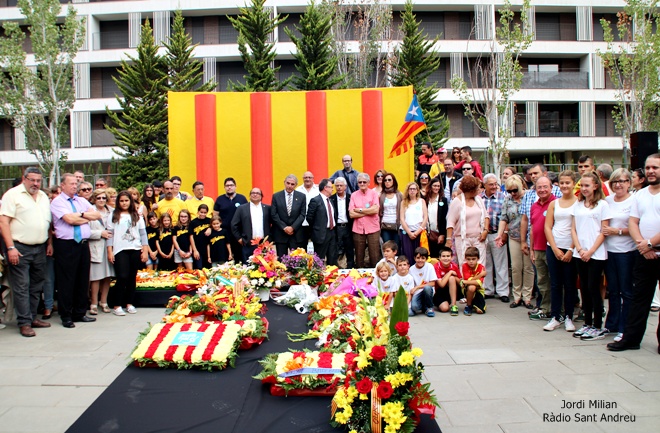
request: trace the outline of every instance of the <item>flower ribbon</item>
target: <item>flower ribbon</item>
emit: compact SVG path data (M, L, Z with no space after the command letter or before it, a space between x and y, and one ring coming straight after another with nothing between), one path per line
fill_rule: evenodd
M378 387L378 382L374 381L372 386L371 395L371 429L373 433L381 433L382 424L381 417L381 400L379 396L377 391Z

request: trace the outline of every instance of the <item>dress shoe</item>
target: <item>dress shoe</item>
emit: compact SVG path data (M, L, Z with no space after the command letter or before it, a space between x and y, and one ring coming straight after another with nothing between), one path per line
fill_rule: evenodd
M75 328L75 325L73 321L69 320L62 322L63 327L68 328Z
M508 296L501 296L500 299L501 302L505 303L509 303L510 300Z
M95 322L96 320L96 318L94 318L87 316L81 316L83 317L73 319L73 322L84 322L82 323Z
M33 337L37 335L30 325L24 325L20 327L20 334L25 337Z
M496 296L492 294L487 294L483 297L486 299L492 299Z
M618 351L633 350L637 350L641 349L639 344L635 345L632 345L622 340L621 341L609 343L607 345L607 349L611 351Z
M44 310L44 314L42 316L42 320L47 320L51 318L52 316L52 311L50 310Z
M47 328L51 327L51 324L38 319L34 319L31 325L33 329L34 328Z

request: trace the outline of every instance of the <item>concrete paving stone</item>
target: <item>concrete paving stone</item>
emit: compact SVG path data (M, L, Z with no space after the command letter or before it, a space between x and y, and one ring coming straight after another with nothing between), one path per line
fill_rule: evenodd
M550 398L558 393L557 389L542 379L536 380L532 383L527 379L488 377L471 378L467 381L482 400L493 399L510 399L519 397L536 396L546 396Z
M31 356L20 356L2 355L2 360L3 368L18 369L34 369L49 362L53 361L54 358L50 356L35 356L34 354Z
M423 351L424 353L420 359L420 360L424 365L425 367L443 365L454 365L455 363L453 359L449 355L444 347L438 346L432 346L430 347L426 347ZM414 346L417 347L422 346L414 342L417 340L413 340Z
M457 364L477 364L486 363L509 362L521 361L522 359L517 353L510 349L502 348L493 348L481 347L483 348L467 349L452 349L448 350L448 353Z
M543 361L513 362L509 363L496 363L491 366L503 377L512 378L536 379L545 374L568 374L573 372L558 360L545 360Z
M19 386L14 385L10 386L4 386L0 387L0 407L5 406L27 406L50 407L55 406L63 397L65 387L43 386L36 385L30 386Z
M647 371L627 359L611 356L607 353L600 353L598 358L594 356L592 359L582 359L578 362L575 360L559 360L559 362L566 366L569 369L576 373L582 373L587 370L590 374L595 373L616 373L620 371L633 372L640 372Z
M660 357L657 353L651 354L644 350L635 351L615 352L612 356L624 358L639 366L647 371L660 371Z
M558 393L552 397L540 396L526 396L525 400L539 416L539 421L550 424L556 424L552 420L544 421L544 414L552 415L556 416L560 414L569 415L574 418L575 413L592 413L612 415L618 413L633 415L633 413L625 409L617 399L601 393L577 394L568 396ZM581 424L573 419L567 424L576 425ZM608 404L612 406L609 408L605 408ZM591 402L595 402L592 408ZM605 405L600 403L605 401ZM598 404L603 407L601 409Z
M621 371L616 374L624 379L638 388L643 391L660 391L660 372L648 372L644 371L640 372L625 371Z
M504 423L529 422L537 419L537 415L526 403L523 399L501 399L499 400L484 400L444 402L443 408L453 426L471 426L494 425Z
M602 397L607 400L616 402L619 408L624 410L631 414L641 417L654 416L659 417L660 415L658 409L660 406L660 392L638 392L624 393L609 393Z
M634 422L601 422L597 425L606 433L636 433L657 431L660 420L660 416L656 416L644 417L636 416Z
M63 385L68 386L101 386L106 387L117 377L118 373L116 369L102 370L91 367L86 368L70 369L61 370L50 377L43 383L46 385L54 385L59 386Z
M475 433L474 426L459 426L445 425L441 425L442 433ZM479 426L479 433L501 433L504 431L497 425L486 425L482 426Z
M590 423L582 423L578 424L574 423L554 423L530 422L528 423L508 423L500 424L501 430L506 433L527 433L531 432L538 433L556 433L560 432L575 433L602 433L602 431L596 424Z
M0 368L0 385L5 386L11 385L24 386L38 386L43 384L51 377L58 373L61 370L48 368L44 369L38 368L31 370L16 368Z
M60 433L66 430L82 413L79 407L57 407L39 408L38 416L36 416L35 411L32 407L13 407L0 416L0 426L2 426L3 431L15 433L29 433L33 432L44 433Z
M521 360L528 361L551 360L577 360L590 359L594 356L593 352L583 345L573 345L559 346L552 343L547 343L543 345L529 348L522 347L513 350L520 356ZM583 343L587 345L591 343Z
M556 375L547 375L543 377L564 395L581 394L603 394L611 392L631 392L637 390L634 386L617 375L602 373L604 374L586 374Z
M57 403L57 407L72 407L83 408L83 412L89 407L90 403L94 401L105 391L106 387L104 386L84 386L80 387L56 387L62 389L63 393L63 398Z

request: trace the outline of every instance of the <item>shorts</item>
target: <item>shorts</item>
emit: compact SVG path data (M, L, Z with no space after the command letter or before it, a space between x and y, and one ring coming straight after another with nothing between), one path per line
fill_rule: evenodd
M189 257L183 260L179 254L178 250L175 249L174 254L174 262L178 264L179 263L192 263L193 261L193 257L192 255Z
M438 306L445 302L450 304L451 300L449 290L449 284L445 285L447 286L441 287L436 287L434 296L433 297L433 302L434 306Z
M486 303L483 291L483 289L477 289L474 294L472 301L472 307L474 307L478 308L484 312L485 314L486 308ZM465 298L467 292L465 288L463 288L463 295Z
M158 265L159 261L159 259L157 258L154 260L153 261L149 255L147 260L146 265Z

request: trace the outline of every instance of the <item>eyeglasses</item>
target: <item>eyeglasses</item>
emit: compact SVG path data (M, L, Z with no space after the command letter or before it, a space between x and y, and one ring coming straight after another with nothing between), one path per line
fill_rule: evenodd
M359 181L356 183L361 184L366 184L369 182L365 181Z
M473 170L473 168L471 167L464 167L460 170L464 171L469 170Z
M249 193L252 195L261 195L261 193L257 191L253 191Z
M520 190L517 188L509 190L506 190L506 192L510 194L515 193L516 193Z
M380 175L376 175L376 178L383 178L383 175L379 174Z
M411 187L407 189L410 191L415 191L419 189L416 187Z
M618 179L620 180L611 181L610 184L613 185L622 184L631 181L628 179Z
M343 163L352 162L352 160L342 160Z
M92 190L92 188L81 188L80 191L84 192L88 192Z
M96 197L96 200L107 200L107 197L105 196L100 196Z
M384 179L384 182L393 182L393 179L391 178L388 178Z

